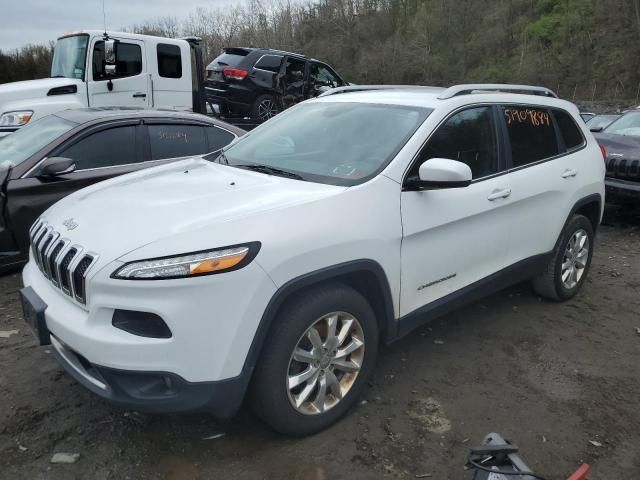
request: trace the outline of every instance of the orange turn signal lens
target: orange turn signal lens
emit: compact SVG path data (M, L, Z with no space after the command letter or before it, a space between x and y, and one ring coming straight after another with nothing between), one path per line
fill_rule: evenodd
M209 273L217 271L226 270L234 267L240 263L247 255L249 250L244 248L244 251L223 257L208 259L203 261L198 264L192 265L190 275Z

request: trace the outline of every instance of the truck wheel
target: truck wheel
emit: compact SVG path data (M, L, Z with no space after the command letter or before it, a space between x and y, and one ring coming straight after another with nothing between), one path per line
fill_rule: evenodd
M266 94L258 97L253 104L251 114L252 118L263 122L271 118L280 112L279 104L275 98L271 95Z
M366 299L352 288L345 285L336 284L318 287L296 296L279 311L263 348L251 385L250 399L254 412L276 431L293 436L304 436L323 430L343 416L355 403L365 387L375 363L378 344L378 332L375 314Z
M569 299L576 295L584 283L592 260L594 241L594 232L590 221L584 215L574 215L562 232L553 254L543 274L533 279L532 284L534 291L541 296L556 301L560 301Z

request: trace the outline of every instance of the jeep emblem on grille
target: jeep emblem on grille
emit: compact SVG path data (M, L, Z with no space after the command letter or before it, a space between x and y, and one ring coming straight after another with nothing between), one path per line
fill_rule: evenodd
M62 224L64 226L68 229L66 230L72 230L78 227L78 223L74 222L73 218L69 218L69 219L63 221Z

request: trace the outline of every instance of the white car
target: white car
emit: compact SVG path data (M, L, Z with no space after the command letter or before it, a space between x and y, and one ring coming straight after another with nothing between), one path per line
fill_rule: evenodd
M258 415L278 431L299 436L319 431L338 419L356 402L373 370L379 344L393 342L418 326L462 304L528 278L539 294L556 301L572 298L585 282L603 209L605 167L601 151L573 104L555 98L552 92L538 87L494 85L462 85L446 89L421 87L344 87L293 107L231 144L218 158L195 158L119 177L76 192L50 208L33 226L31 259L24 270L22 295L26 318L43 344L49 343L65 370L94 393L126 407L147 411L206 410L221 418L233 415L247 395Z

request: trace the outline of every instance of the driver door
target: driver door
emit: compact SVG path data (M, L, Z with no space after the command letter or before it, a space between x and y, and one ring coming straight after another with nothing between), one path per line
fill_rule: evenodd
M472 169L473 181L468 187L412 191L405 187L401 194L403 237L401 252L401 285L400 314L404 316L485 278L507 266L505 253L508 246L510 199L509 181L501 154L495 106L486 105L464 109L453 114L439 126L424 146L408 173L407 178L417 175L419 166L429 158L448 158L466 163Z
M91 53L91 60L88 73L89 81L88 85L89 107L116 106L129 106L145 108L151 106L151 82L145 55L145 45L142 41L124 40L116 42L116 76L107 76L105 70L104 41L99 39L92 42Z
M311 98L320 95L326 91L343 85L344 83L333 70L326 65L319 62L310 62L310 64L307 93L305 98Z

